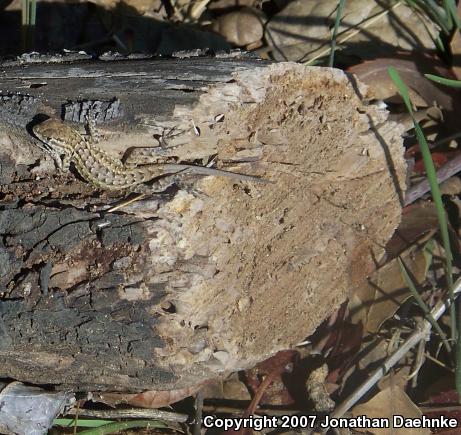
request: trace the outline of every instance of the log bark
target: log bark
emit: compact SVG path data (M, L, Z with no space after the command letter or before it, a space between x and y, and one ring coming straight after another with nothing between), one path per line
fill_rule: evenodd
M0 376L63 388L122 391L187 389L203 381L249 366L304 339L343 302L357 283L364 279L384 253L383 247L400 221L405 172L400 125L387 121L387 111L367 101L365 87L339 70L286 63L275 64L247 58L150 59L97 61L62 58L45 63L42 58L3 64L0 85L1 198L0 239ZM127 200L126 192L106 193L89 186L74 169L61 174L52 160L39 149L30 128L46 116L56 116L79 125L90 107L97 116L98 127L104 137L99 145L120 159L129 148L140 146L157 147L157 152L175 155L178 161L205 164L213 159L219 168L266 178L275 183L265 185L222 178L191 176L162 194L148 196L110 212L111 208Z

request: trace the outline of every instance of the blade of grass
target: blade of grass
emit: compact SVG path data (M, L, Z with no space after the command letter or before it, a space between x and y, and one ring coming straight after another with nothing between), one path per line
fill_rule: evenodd
M133 421L128 421L116 423L112 423L101 427L83 431L78 434L81 435L106 435L110 434L117 433L122 430L133 428L168 428L168 426L163 423L159 421L151 420L131 420Z
M437 83L448 86L457 88L461 88L461 80L454 80L448 79L430 74L425 74L425 77Z
M34 34L35 30L36 22L36 7L37 5L36 0L21 0L21 26L22 48L24 52L30 50L33 45Z
M445 253L445 259L444 264L450 302L451 339L456 343L456 387L459 397L461 397L461 340L456 340L458 336L457 332L456 315L454 300L453 287L452 264L453 258L450 243L447 219L441 196L440 190L437 181L436 173L431 154L424 134L414 115L412 103L406 86L395 68L389 66L388 71L389 75L397 87L402 98L409 113L412 118L416 134L423 160L434 203L436 207L441 237ZM461 315L457 323L461 325Z
M447 19L447 23L451 29L453 26L453 18L450 9L450 1L448 0L443 0L443 6Z
M423 15L434 23L438 24L440 20L444 20L440 15L434 16L434 15L424 2L421 5L421 1L416 0L406 0L407 5L412 8L415 14L419 16ZM444 44L442 40L440 32L438 32L435 36L424 19L421 16L420 23L425 29L430 38L433 40L435 46L439 52L446 56L447 54L447 49ZM446 31L443 32L448 36L449 28L447 27Z
M115 421L111 420L83 419L79 418L77 424L78 427L88 427L93 428L98 427L112 423ZM75 424L75 418L58 418L53 421L53 425L57 425L67 427L73 427Z
M329 67L333 67L334 63L334 57L336 49L336 40L339 27L342 18L346 0L339 0L336 16L333 31L331 42L331 48L328 65Z
M451 29L452 27L451 18L449 14L433 0L424 0L422 3L428 7L429 9L437 19L436 22L443 30L446 34L450 34Z
M29 50L34 48L35 46L35 38L36 20L36 16L37 0L30 0L29 21L29 26L28 37L29 35L28 44L28 48Z
M444 346L449 354L450 356L452 353L452 349L449 343L446 335L438 323L431 314L430 310L421 297L411 277L403 260L398 256L397 260L403 277L405 282L410 290L414 298L424 313L426 318L437 332L441 338Z
M21 37L22 51L26 51L27 30L28 10L28 1L26 0L21 0Z
M444 0L444 7L447 12L448 15L456 25L459 31L460 30L461 32L461 22L457 12L457 8L455 4L454 0Z
M424 245L422 250L425 261L424 275L422 276L427 276L428 273L433 262L434 255L435 239L431 237Z
M446 257L445 261L447 272L447 278L448 286L451 291L453 286L452 277L452 255L450 243L446 216L437 180L436 172L428 145L422 130L414 116L413 107L409 95L408 90L397 71L393 67L389 67L388 72L391 78L397 87L403 99L409 113L412 118L423 159L427 177L430 185L434 202L436 206L441 235ZM450 294L451 299L454 295Z
M78 401L76 404L76 413L74 417L73 431L73 435L76 435L78 426L79 414L80 405Z
M36 14L37 0L31 0L30 13L30 22L29 24L33 27L35 27L36 23Z
M405 0L407 4L420 12L425 14L429 18L436 24L439 26L445 35L450 35L452 26L450 24L450 18L446 16L445 10L438 5L432 0Z

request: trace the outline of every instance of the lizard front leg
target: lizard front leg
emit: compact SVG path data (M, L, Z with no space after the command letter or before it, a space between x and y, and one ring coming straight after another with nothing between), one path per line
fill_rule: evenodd
M159 146L146 146L132 147L127 150L122 160L127 168L133 168L140 165L153 164L176 163L178 159L178 155L174 152L183 145L169 146L167 142L168 137L169 138L183 133L172 134L176 130L176 126L167 131L163 130L161 136L157 135L154 136L158 142Z
M71 156L67 155L63 155L65 156L61 159L60 157L60 170L65 172L69 171L71 159Z
M69 170L70 162L70 157L66 155L65 154L63 158L61 155L58 151L50 147L42 147L52 158L60 171L65 172Z

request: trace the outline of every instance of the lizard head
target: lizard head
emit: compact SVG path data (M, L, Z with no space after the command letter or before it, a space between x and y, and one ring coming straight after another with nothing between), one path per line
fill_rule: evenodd
M82 140L82 136L74 129L57 119L50 118L42 123L35 125L32 129L35 136L42 142L49 147L51 147L60 153L64 153L72 149L74 145Z

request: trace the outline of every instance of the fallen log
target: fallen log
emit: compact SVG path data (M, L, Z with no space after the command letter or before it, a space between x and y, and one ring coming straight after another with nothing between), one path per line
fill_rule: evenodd
M373 270L400 219L405 173L400 125L387 121L387 111L367 101L365 87L340 70L232 57L226 58L148 59L108 61L72 60L3 63L0 81L1 206L0 239L0 376L64 389L126 391L190 389L199 383L252 365L303 340L344 301L351 290ZM97 146L121 160L130 151L144 159L144 151L136 147L152 147L159 160L205 165L269 180L269 184L190 174L175 180L165 192L135 196L125 191L106 192L91 185L73 166L63 173L40 147L32 128L49 116L59 118L82 130L87 113L94 113L102 139Z

